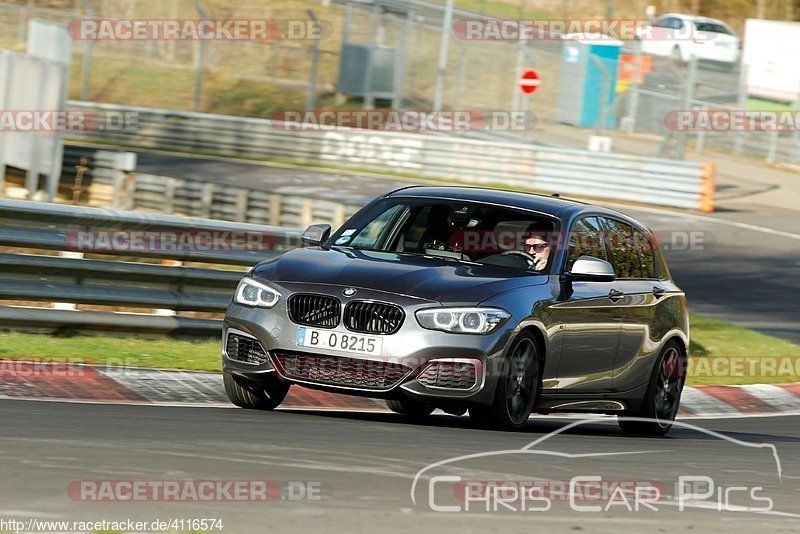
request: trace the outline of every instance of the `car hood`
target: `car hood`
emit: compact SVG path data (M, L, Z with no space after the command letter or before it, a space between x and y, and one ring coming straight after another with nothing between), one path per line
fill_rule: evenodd
M507 268L474 264L427 256L341 249L323 249L318 246L289 251L280 257L257 265L252 272L254 276L273 282L301 282L337 285L396 293L444 303L478 303L496 294L521 287L544 284L548 277Z

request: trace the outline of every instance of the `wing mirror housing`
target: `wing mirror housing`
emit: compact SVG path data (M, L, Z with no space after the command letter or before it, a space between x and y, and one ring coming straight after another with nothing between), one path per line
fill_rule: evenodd
M574 263L571 271L564 273L566 279L572 281L614 282L615 278L614 268L609 262L601 259L588 256L580 256Z
M327 241L330 236L332 228L330 224L312 224L303 233L300 240L307 246L318 246Z

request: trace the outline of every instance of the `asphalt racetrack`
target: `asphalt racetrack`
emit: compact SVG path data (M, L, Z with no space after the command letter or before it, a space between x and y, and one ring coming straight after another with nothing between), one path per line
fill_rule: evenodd
M623 436L612 418L599 418L556 435L548 435L580 419L533 418L522 433L507 433L472 429L466 417L433 416L428 423L414 423L396 414L311 411L254 412L240 409L138 406L2 400L0 404L0 480L0 517L108 521L184 518L221 518L225 532L346 532L413 531L470 532L518 531L665 532L691 530L702 532L796 531L800 526L797 506L800 472L800 416L682 420L705 430L675 428L664 440ZM284 488L294 483L313 497L298 492L267 502L100 502L68 490L81 481L134 480L270 480ZM573 503L550 492L550 507L545 511L544 501L522 511L522 498L500 507L473 500L468 512L453 483L442 482L441 476L457 476L467 482L532 480L568 483L576 477L599 476L603 482L650 483L664 493L652 506L630 511L634 498L607 508L609 499L588 493ZM684 494L682 511L675 484L684 475L712 482L711 497L690 499ZM449 462L426 470L426 466L452 458L494 451L504 452ZM433 506L455 506L460 512L433 511ZM724 511L736 507L770 509L763 511ZM598 511L576 510L573 506L600 506ZM518 451L535 440L541 440L522 455ZM694 486L699 494L709 489Z

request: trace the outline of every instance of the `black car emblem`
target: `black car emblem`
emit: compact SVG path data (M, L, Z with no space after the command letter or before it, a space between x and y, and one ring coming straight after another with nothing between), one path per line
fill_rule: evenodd
M350 297L356 294L357 290L355 288L349 287L343 290L342 294L347 297Z

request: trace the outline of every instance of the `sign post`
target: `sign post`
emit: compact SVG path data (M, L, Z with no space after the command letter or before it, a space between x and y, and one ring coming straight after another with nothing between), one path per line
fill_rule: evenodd
M534 69L530 69L523 72L519 80L519 85L523 94L522 98L523 102L523 111L525 115L525 121L529 120L528 115L530 111L530 102L532 93L534 93L540 84L539 73Z

